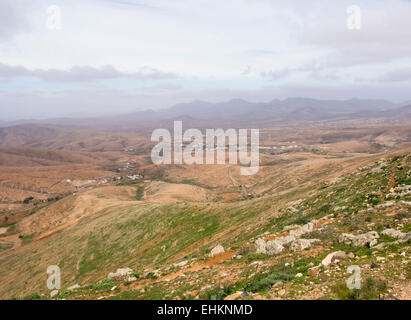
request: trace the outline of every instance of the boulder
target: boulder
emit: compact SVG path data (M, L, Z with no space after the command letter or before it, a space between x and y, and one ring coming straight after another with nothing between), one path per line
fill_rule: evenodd
M80 286L79 284L75 284L75 285L69 287L66 289L72 291L81 287Z
M327 255L322 261L321 264L324 266L328 266L333 263L336 261L334 260L344 260L348 258L348 256L345 252L341 251L337 251Z
M395 238L399 240L405 240L407 241L411 236L411 232L405 233L402 232L398 230L392 229L387 229L383 231L382 230L382 234L390 237Z
M258 253L266 254L271 255L277 254L283 251L285 247L278 242L280 241L274 240L266 242L263 239L259 238L261 239L257 239L255 243L256 251Z
M50 297L53 298L59 294L59 290L54 290L50 292Z
M128 282L133 282L137 281L137 278L134 276L130 276L125 280Z
M284 246L279 243L278 241L274 240L272 241L268 241L266 244L266 252L268 255L272 255L277 254L283 251L284 250Z
M378 239L379 237L378 233L375 231L371 231L363 234L357 235L356 235L345 233L341 234L339 238L339 242L344 244L351 245L355 247L360 246L364 246L372 244L371 243L376 244L374 240Z
M212 257L225 252L225 251L223 247L224 246L218 245L212 249L209 256Z
M109 273L109 274L107 277L110 279L120 280L121 279L129 276L132 275L133 271L132 269L128 268L118 268L117 271L113 273Z
M309 233L313 231L314 229L314 224L310 222L294 230L290 230L289 233L290 236L299 237L307 233Z
M180 267L184 266L189 262L186 260L178 263L176 263L174 265L174 267Z
M301 251L310 248L313 243L321 241L318 239L297 239L291 243L290 250L295 252L296 251Z
M276 241L276 243L282 246L289 245L287 244L291 243L296 240L296 236L290 234L290 235L283 237L278 238L272 241Z

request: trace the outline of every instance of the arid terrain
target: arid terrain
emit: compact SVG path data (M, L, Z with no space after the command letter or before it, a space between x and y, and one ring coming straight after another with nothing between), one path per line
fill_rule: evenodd
M55 299L352 299L411 299L410 251L411 173L411 121L393 121L386 113L380 122L380 115L348 117L341 116L279 125L257 122L260 132L260 170L253 176L240 176L240 165L153 165L150 156L152 145L149 126L136 130L128 126L116 127L45 123L17 124L0 128L0 299ZM60 266L62 274L62 289L52 293L46 286L46 268L51 265ZM346 269L351 265L361 266L362 290L348 290L344 283L350 275ZM200 123L196 121L187 123L188 128Z

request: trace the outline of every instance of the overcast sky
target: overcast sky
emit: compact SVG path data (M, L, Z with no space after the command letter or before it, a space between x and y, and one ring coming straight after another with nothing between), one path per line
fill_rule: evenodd
M166 108L176 103L197 100L218 101L239 98L255 101L268 101L276 98L307 97L327 99L382 98L397 101L411 100L411 0L290 0L286 1L264 0L127 0L0 0L0 120L123 113L148 108ZM354 4L361 8L361 28L352 30L347 27L347 7ZM52 5L59 7L61 20L59 26L56 12Z

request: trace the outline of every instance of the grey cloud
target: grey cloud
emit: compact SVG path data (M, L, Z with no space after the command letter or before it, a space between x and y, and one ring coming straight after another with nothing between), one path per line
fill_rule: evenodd
M0 63L0 78L7 79L19 77L30 77L40 79L49 82L85 82L89 81L122 78L132 78L140 80L158 80L175 78L178 76L173 73L167 73L148 67L142 67L139 71L131 73L127 73L119 71L112 66L108 65L98 68L87 66L75 66L68 70L52 69L39 69L31 70L22 66L11 66L6 64Z
M20 5L15 1L10 1L2 0L0 3L0 43L11 38L17 34L24 31L28 31L30 28L30 24L29 20L26 15L26 11L24 7Z
M172 83L161 83L161 84L150 86L141 87L137 89L138 91L145 92L157 93L173 91L182 89L183 88L181 85Z
M335 70L332 71L328 69L323 68L314 62L310 64L306 64L293 68L286 68L272 71L264 72L259 73L263 78L267 78L270 81L280 80L291 76L295 74L306 74L309 79L316 80L338 80L341 78Z
M407 58L411 55L411 21L408 16L411 9L411 2L395 0L387 3L382 2L374 4L369 1L361 1L357 3L361 9L362 20L361 30L349 30L346 26L347 15L345 11L348 1L335 4L331 2L329 7L324 7L325 12L317 19L307 20L304 25L296 34L296 40L301 44L324 49L329 52L321 57L319 63L325 68L341 68L365 65L387 63L400 59Z
M290 76L293 73L297 71L298 70L286 68L285 69L275 70L274 71L262 72L260 74L262 77L267 78L271 81L279 80L286 77Z
M382 76L379 80L381 81L394 82L411 81L411 68L404 68L406 69L402 69L391 71Z

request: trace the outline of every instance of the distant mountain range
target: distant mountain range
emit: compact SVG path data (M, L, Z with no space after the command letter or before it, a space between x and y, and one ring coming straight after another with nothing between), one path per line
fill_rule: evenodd
M97 126L129 129L138 128L167 127L171 126L174 120L182 120L187 126L198 127L239 127L283 125L330 121L364 120L371 119L383 121L411 121L411 102L395 103L384 100L353 99L349 100L319 100L307 98L290 98L283 100L274 100L264 103L249 102L241 99L234 99L219 103L212 103L204 101L196 101L178 104L166 109L157 111L149 110L140 111L129 114L122 115L80 119L64 118L41 120L25 120L10 122L0 122L0 126L10 126L29 123L38 124L73 125L93 127Z

